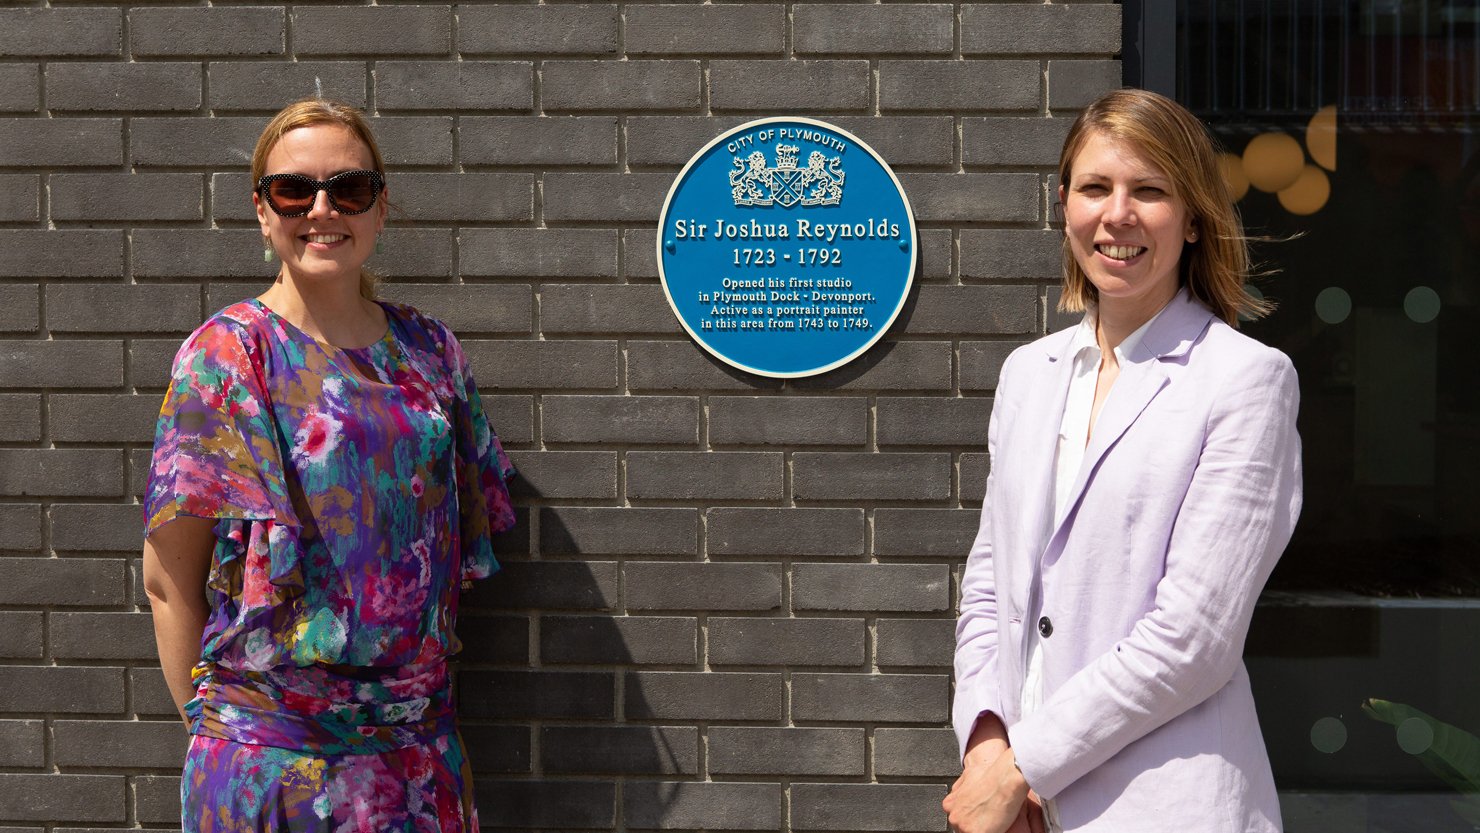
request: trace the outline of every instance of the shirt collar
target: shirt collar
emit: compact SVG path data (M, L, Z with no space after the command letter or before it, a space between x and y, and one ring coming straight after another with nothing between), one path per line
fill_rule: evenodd
M1098 343L1095 335L1097 320L1095 308L1089 307L1071 338L1069 349L1069 356L1077 358L1085 349L1094 349L1098 353ZM1124 363L1127 356L1131 355L1140 344L1151 326L1166 310L1171 305L1169 301L1141 326L1127 336L1115 349L1117 363ZM1172 299L1180 297L1180 293Z

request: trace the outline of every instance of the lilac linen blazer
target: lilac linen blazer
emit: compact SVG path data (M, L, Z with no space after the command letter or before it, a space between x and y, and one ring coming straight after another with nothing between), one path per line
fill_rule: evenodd
M1020 768L1032 789L1055 801L1064 830L1100 833L1240 833L1281 830L1278 801L1241 655L1256 599L1291 534L1301 506L1301 457L1295 422L1298 405L1297 377L1288 357L1229 328L1184 289L1151 326L1124 364L1098 418L1062 517L1051 517L1054 458L1071 372L1070 329L1015 350L1003 367L989 429L991 468L980 528L966 567L957 636L954 724L963 751L978 716L990 710L1004 720ZM1045 699L1032 716L1022 717L1019 703L1026 665L1026 635L1045 615L1052 623L1052 634L1041 640Z

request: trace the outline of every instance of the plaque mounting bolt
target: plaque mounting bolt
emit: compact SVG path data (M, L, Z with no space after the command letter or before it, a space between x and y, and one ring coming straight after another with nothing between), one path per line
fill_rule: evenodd
M909 241L902 238L899 242L899 248L903 251L908 251L909 247Z
M675 250L676 246L674 240L670 238L664 241L664 246L665 250L672 254Z

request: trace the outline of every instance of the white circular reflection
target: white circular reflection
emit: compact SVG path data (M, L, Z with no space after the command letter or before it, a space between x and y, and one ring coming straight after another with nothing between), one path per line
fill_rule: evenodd
M1344 321L1350 314L1352 307L1352 302L1348 292L1338 287L1328 287L1320 292L1315 299L1315 311L1319 319L1328 324L1338 324Z
M1396 731L1397 741L1402 750L1413 755L1418 755L1428 750L1432 744L1434 739L1433 729L1427 721L1413 716L1399 724Z
M1265 296L1258 288L1251 284L1245 284L1242 289L1250 296L1257 300L1263 300ZM1256 320L1251 316L1240 312L1239 319L1246 322Z
M1310 739L1312 744L1318 751L1328 754L1332 754L1344 747L1348 736L1347 728L1339 718L1331 717L1323 717L1314 723L1310 732Z
M1407 293L1404 299L1403 306L1405 313L1411 320L1417 323L1427 323L1433 320L1438 316L1442 305L1440 297L1436 291L1426 286L1420 286L1414 288Z

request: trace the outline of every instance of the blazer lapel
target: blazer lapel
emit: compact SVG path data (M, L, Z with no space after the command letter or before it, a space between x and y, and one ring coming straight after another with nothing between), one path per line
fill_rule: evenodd
M1024 502L1026 526L1034 545L1032 551L1035 557L1042 553L1052 531L1053 486L1059 439L1073 367L1072 338L1064 338L1060 343L1046 345L1037 372L1038 378L1027 382L1032 386L1019 420L1029 429L1023 433L1029 440L1028 446L1014 451L1024 463L1019 470L1031 473L1031 480L1025 483L1019 499Z

